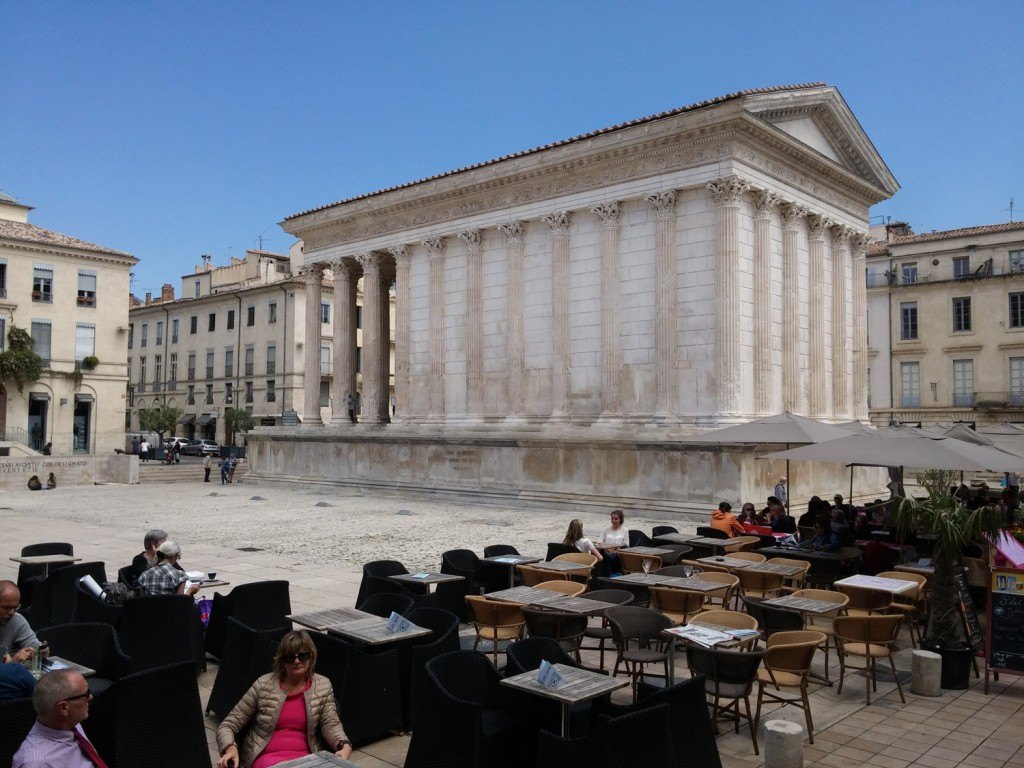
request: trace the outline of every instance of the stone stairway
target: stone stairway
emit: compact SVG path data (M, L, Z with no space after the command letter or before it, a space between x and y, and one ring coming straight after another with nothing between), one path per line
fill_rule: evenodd
M203 481L203 472L202 461L193 457L183 457L180 464L165 465L157 461L151 461L139 464L139 483L191 483ZM236 483L242 480L248 469L248 463L243 458L236 468L234 479ZM219 459L214 458L211 472L211 483L219 483L220 479L218 463Z

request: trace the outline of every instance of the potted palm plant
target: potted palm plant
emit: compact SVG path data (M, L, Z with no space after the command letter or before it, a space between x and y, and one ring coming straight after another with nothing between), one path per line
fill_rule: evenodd
M967 687L971 659L974 652L967 640L959 605L959 596L954 577L960 569L960 556L965 545L980 540L984 534L996 534L1004 524L1004 517L997 506L990 505L969 511L950 490L958 473L933 470L919 475L918 482L927 492L927 497L921 500L910 498L901 500L896 510L896 525L902 536L914 532L931 535L935 539L932 559L934 570L931 586L930 609L926 631L922 636L921 648L939 653L943 659L943 688Z

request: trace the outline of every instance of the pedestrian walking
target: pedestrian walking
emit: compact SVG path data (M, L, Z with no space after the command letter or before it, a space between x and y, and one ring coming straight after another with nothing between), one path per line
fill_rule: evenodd
M351 393L346 396L346 404L347 410L351 423L357 423L355 408L355 399Z
M206 454L203 459L204 477L204 482L210 482L210 476L212 465L212 457L210 454Z
M228 474L228 483L233 483L233 479L236 468L237 467L238 459L234 457L230 457L228 460L230 464Z
M228 475L230 468L230 459L222 459L219 464L220 468L221 480L222 484L228 484Z
M786 476L781 476L774 489L774 496L779 499L783 507L788 509L788 497L787 488L788 480Z
M149 458L149 444L147 440L143 438L140 443L139 448L140 453L140 457L143 462L148 462Z

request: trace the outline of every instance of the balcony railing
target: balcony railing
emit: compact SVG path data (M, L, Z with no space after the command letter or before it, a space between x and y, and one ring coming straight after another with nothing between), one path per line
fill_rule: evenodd
M191 367L187 369L187 379L191 381L195 380L196 376L195 375L195 367Z
M175 378L172 378L167 381L166 387L168 391L176 390L177 386L177 382Z
M900 398L900 405L904 408L915 408L920 407L920 394L903 394Z
M208 393L205 398L205 403L208 404L213 404L213 401L214 402L212 393Z
M161 383L159 380L155 380L152 385L153 389L154 392L158 392L161 391Z
M331 367L332 369L331 363L327 362L321 361L320 368L321 366L321 376L330 376L332 372Z
M186 404L189 405L195 405L195 396L193 395L188 395L186 398Z
M245 363L245 376L252 376L254 372L254 363Z
M1024 390L1017 391L989 392L979 392L973 393L974 399L972 406L980 410L1010 408L1024 408Z
M998 260L990 258L983 261L972 260L967 266L955 265L951 260L932 267L930 259L922 258L916 271L903 271L899 264L894 265L896 269L871 272L866 273L866 284L869 289L888 286L910 286L928 283L951 282L966 282L1012 274L1024 274L1024 261L1007 258Z
M137 387L137 392L141 393L146 391L146 382L144 381L139 381Z
M206 379L210 379L214 378L214 370L213 366L207 366L206 369Z
M225 365L225 369L224 374L225 378L231 378L233 375L233 365Z
M274 375L276 372L276 365L275 361L268 361L266 365L266 375Z
M250 403L254 402L253 392L251 390L247 390L245 394L244 401L246 403Z
M976 403L976 393L972 392L961 392L959 393L954 393L953 397L955 406L960 407L974 407Z
M266 402L276 402L276 391L268 391L266 394Z

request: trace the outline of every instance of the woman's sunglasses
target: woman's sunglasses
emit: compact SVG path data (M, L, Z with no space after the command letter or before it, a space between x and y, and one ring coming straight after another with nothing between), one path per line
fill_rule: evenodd
M293 663L297 660L303 662L308 662L312 657L312 653L307 651L305 652L301 652L290 654L286 654L281 657L283 662L288 664Z

